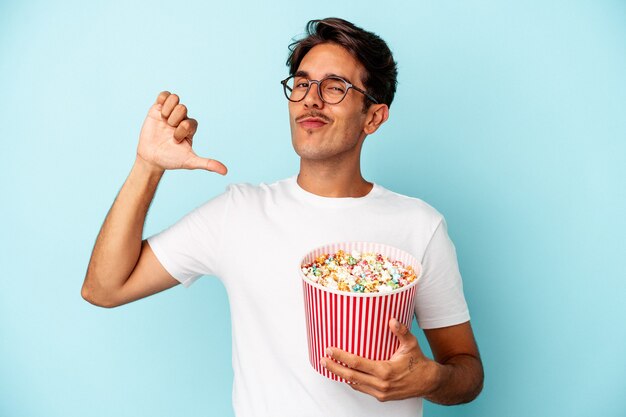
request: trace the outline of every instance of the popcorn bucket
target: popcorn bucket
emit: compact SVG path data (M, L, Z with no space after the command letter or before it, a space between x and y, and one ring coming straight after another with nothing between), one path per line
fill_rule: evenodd
M389 360L399 346L399 341L391 331L388 324L392 317L410 328L413 316L416 285L421 275L421 264L411 255L399 249L383 244L367 242L345 242L326 245L315 249L306 254L302 260L300 266L314 262L319 255L336 253L339 249L349 254L354 251L363 253L368 252L379 253L394 261L400 261L406 266L412 266L417 278L408 285L389 292L363 293L342 291L325 287L308 279L299 267L303 285L304 301L308 341L309 361L317 372L335 381L346 382L343 378L337 376L321 366L320 359L326 356L325 349L332 346L372 360Z

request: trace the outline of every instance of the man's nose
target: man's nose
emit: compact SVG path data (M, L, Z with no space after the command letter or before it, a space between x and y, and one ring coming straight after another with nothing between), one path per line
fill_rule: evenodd
M317 107L319 108L323 107L324 103L321 98L320 94L319 83L311 83L308 93L304 100L305 107ZM313 91L314 89L315 87L315 91Z

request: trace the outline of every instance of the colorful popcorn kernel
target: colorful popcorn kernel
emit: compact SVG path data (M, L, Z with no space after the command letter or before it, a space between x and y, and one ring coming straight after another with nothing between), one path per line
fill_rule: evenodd
M366 253L352 252L348 254L341 250L333 254L324 254L317 257L314 262L302 266L302 270L305 276L312 281L328 288L342 291L358 293L387 293L409 285L416 279L416 275L411 265L405 266L402 262L390 260L380 253Z

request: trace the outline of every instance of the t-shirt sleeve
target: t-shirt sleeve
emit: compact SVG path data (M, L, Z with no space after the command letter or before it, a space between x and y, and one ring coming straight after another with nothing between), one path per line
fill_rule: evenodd
M170 227L148 238L148 243L162 266L176 279L182 283L184 287L188 287L202 275L219 275L220 246L225 215L228 209L229 195L228 191L212 199L190 212Z
M445 219L442 218L435 231L425 251L422 263L423 270L416 293L415 310L418 325L423 329L427 329L445 327L469 321L470 317L463 291L463 286L454 245L448 235Z

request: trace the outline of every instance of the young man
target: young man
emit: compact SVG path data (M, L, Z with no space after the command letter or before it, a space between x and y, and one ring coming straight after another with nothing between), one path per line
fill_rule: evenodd
M365 180L360 173L360 152L366 136L374 133L387 119L396 84L396 65L386 44L380 38L345 21L335 18L308 22L308 37L291 45L290 77L282 82L289 105L292 144L301 161L299 175L271 184L230 186L227 191L199 207L165 231L142 241L143 224L158 183L166 169L204 169L226 175L226 167L218 161L197 157L191 147L198 122L187 117L187 109L174 94L162 92L150 109L141 131L135 164L106 218L96 242L82 290L83 298L102 307L116 307L181 284L188 288L201 274L220 277L229 295L232 316L234 384L233 405L237 416L342 416L421 416L423 397L440 404L457 404L473 400L482 388L483 370L470 324L455 253L442 216L423 201L397 194ZM308 362L304 310L301 283L293 271L303 254L312 248L336 241L375 241L403 249L422 261L423 273L417 291L415 310L419 325L423 328L436 360L425 357L410 330L392 319L389 325L402 344L390 361L373 361L330 347L323 365L352 384L337 383L317 374Z

